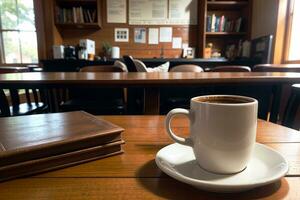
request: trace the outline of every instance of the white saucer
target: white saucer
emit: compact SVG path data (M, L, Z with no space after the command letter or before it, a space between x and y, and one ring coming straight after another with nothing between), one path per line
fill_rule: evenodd
M219 192L235 192L247 190L271 183L278 180L286 174L288 170L288 163L279 153L264 145L256 143L253 156L246 169L239 173L231 175L221 175L208 172L201 168L196 162L192 148L187 146L182 145L175 143L162 148L156 155L156 163L161 170L170 176L180 181L191 185L197 188L210 191Z

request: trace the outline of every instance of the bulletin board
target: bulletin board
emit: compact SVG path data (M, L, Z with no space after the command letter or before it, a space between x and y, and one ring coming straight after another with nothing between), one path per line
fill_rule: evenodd
M151 24L159 25L165 25L163 24L172 25L196 25L198 17L197 16L197 7L198 0L129 0L129 25L153 25Z
M197 25L198 17L198 12L197 8L198 0L129 0L128 12L129 25ZM109 3L107 8L108 12L108 19L116 19L121 20L121 18L126 19L126 17L121 17L120 13L126 13L126 6L122 6L127 2L123 0L113 0L114 3ZM124 21L117 21L114 23L127 23ZM114 14L116 16L109 16L112 15ZM113 23L113 21L108 21Z

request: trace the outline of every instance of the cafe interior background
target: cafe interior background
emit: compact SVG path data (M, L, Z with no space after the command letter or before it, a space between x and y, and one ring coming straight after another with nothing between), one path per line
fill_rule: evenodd
M31 0L1 0L0 51L0 65L3 72L9 68L18 67L28 67L29 71L60 72L77 72L85 66L114 65L117 60L124 64L127 72L137 71L133 65L126 57L141 60L143 65L141 70L148 71L154 70L169 71L177 65L197 65L204 71L213 71L214 67L225 66L245 66L254 71L255 65L264 64L271 64L276 67L292 68L296 72L300 58L298 51L299 41L299 28L296 23L300 15L299 1L289 0L247 0L227 1L193 0L181 1L169 0L150 2L152 1L118 0L113 1L97 0L80 1L76 0L51 0L47 1ZM94 109L89 109L83 97L99 99L99 94L111 93L100 89L94 94L92 89L65 92L68 99L61 102L61 111L72 110L87 110L94 114L143 114L143 89L125 91L122 106L126 107L122 111ZM161 90L160 105L160 114L164 114L172 108L169 101L173 96L178 106L188 107L188 99L193 96L219 92L229 92L220 90L200 91L192 87L186 91L181 90L177 92L170 88ZM291 89L287 88L281 107L277 121L281 123ZM67 101L77 97L82 98L81 104L69 105ZM21 103L26 101L24 90L19 90ZM108 95L102 98L111 99L117 98L116 95ZM5 91L6 96L10 96L9 92Z
M190 99L196 96L221 94L253 97L258 100L258 118L257 141L265 145L254 144L264 150L261 160L269 173L259 169L263 177L275 173L267 167L279 160L282 164L277 177L271 177L275 184L240 194L242 199L249 197L267 197L275 195L279 200L283 193L298 198L299 178L300 82L300 49L300 0L19 0L0 0L0 183L0 193L9 199L16 197L35 197L39 195L62 198L97 194L109 199L114 195L124 198L123 193L140 199L138 195L155 198L162 197L169 199L186 198L187 193L197 196L200 192L205 197L219 197L181 185L163 173L164 166L154 163L160 152L173 145L165 130L165 119L170 110L177 108L190 109ZM246 167L246 179L254 182L233 184L226 182L221 187L212 180L200 190L211 187L219 192L241 190L245 187L265 185L267 181L249 175ZM173 128L188 135L189 131L187 118L174 118ZM23 176L27 178L4 182ZM49 151L39 148L39 143ZM269 146L279 151L273 151L265 146Z
M220 66L243 66L248 67L253 71L258 70L257 65L268 64L278 70L297 71L300 58L298 51L299 41L299 28L296 24L300 17L299 1L290 0L239 0L235 1L193 0L181 1L169 0L159 1L117 0L113 1L97 0L81 1L77 0L51 0L47 1L31 0L1 0L0 51L0 65L3 72L16 67L27 67L30 71L43 72L77 72L86 66L98 66L113 65L119 60L124 69L130 73L136 71L170 71L177 65L196 65L206 72L212 71ZM118 95L104 95L112 92L98 89L95 94L92 89L80 89L65 92L67 97L60 104L60 111L79 110L87 110L94 114L143 114L143 89L125 90L122 104L123 110L117 111L113 108L104 111L99 108L91 109L84 97L90 99L105 98L109 101L118 99ZM172 108L169 101L175 101L180 106L188 107L188 99L193 96L223 92L232 92L216 89L203 90L192 88L175 91L174 88L162 88L160 99L160 114L165 114ZM282 123L291 89L286 86L276 122ZM18 94L22 104L26 100L25 95L34 95L30 92L20 90ZM142 61L142 67L137 69L128 58ZM73 104L68 101L73 98L81 98L81 103ZM9 92L5 90L5 95L10 96ZM263 115L268 120L270 116Z

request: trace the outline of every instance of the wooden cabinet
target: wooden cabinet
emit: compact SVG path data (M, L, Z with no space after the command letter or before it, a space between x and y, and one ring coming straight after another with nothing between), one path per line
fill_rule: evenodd
M55 25L60 29L101 29L101 4L100 0L54 0L54 11Z
M243 41L250 38L251 32L251 16L252 0L239 0L235 1L221 0L205 0L200 4L199 11L199 27L200 31L199 42L199 56L203 58L205 48L211 42L213 46L213 51L220 52L222 57L225 57L226 48L231 45L235 45L236 49L238 49L239 41Z

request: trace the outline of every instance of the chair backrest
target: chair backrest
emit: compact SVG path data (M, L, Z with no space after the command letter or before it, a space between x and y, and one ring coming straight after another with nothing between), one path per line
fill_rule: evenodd
M30 72L42 72L43 70L44 69L37 64L32 64L25 66L28 67Z
M25 72L29 72L29 68L27 67L22 67L6 66L2 66L4 67L0 67L0 74L7 73L12 73Z
M170 69L170 72L202 72L204 71L200 66L191 64L188 64L184 65L178 65Z
M100 102L99 103L103 100L103 101L107 99L115 99L120 98L125 99L124 92L123 88L113 88L115 89L107 88L101 88L100 92L97 92L100 90L93 88L86 88L84 89L69 89L69 94L71 98L79 98L92 99L96 99ZM88 66L81 68L79 73L84 72L104 72L102 73L111 72L125 72L124 70L118 67L110 65L102 65L98 66Z
M260 65L255 65L253 69L254 72L300 72L300 64L258 64Z
M300 126L300 120L296 117L300 114L298 112L300 104L300 84L294 84L293 86L292 84L292 89L291 94L288 100L288 102L285 109L282 121L282 124L285 126L299 130Z
M28 72L30 71L29 67L22 67L6 66L2 66L4 67L0 67L0 74L7 73L15 73ZM19 91L16 89L10 89L10 93L11 101L13 108L16 109L18 108L20 104L20 100ZM32 91L33 96L33 100L37 105L39 101L38 93L36 89L31 89ZM25 93L26 101L27 104L31 104L31 97L29 89L25 89ZM3 94L6 95L3 92L2 96L3 98ZM9 106L8 104L8 108L9 110ZM4 103L5 105L5 102Z
M122 62L118 60L116 60L113 65L116 67L117 67L121 68L124 72L128 72L128 70L126 64L125 64Z
M209 72L251 72L251 68L247 66L218 66L216 67L215 67L209 70Z
M3 89L0 89L0 117L7 117L11 115L9 105L7 98Z
M137 70L135 66L133 57L128 55L124 55L126 56L123 56L123 58L128 70L128 72L137 72Z
M148 72L146 65L141 61L136 59L133 60L135 61L133 61L137 70L137 72Z
M86 66L80 69L80 72L125 72L124 69L123 69L119 67L108 65L101 65L99 66Z

